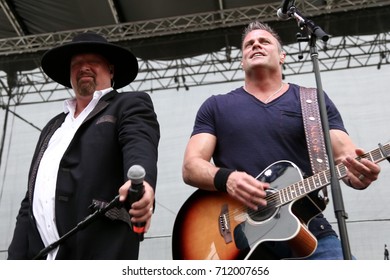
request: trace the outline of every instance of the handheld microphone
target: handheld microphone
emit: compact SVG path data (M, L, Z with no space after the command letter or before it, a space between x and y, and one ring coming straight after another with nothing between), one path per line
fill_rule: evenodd
M127 201L126 202L126 206L130 209L132 204L137 201L141 199L144 193L144 187L143 183L145 175L145 171L143 167L139 165L134 165L129 168L127 175L128 179L131 180L131 186L128 191ZM139 235L140 241L143 241L143 237L145 230L145 222L141 223L133 223L132 228L133 226L133 231Z

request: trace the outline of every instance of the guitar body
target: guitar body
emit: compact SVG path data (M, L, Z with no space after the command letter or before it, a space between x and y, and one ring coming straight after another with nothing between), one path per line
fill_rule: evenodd
M232 198L226 193L198 190L193 193L182 206L175 220L172 239L172 247L173 259L193 259L197 260L208 259L221 259L225 260L246 259L280 259L303 258L312 254L317 246L317 239L307 230L307 224L310 219L325 209L325 204L316 192L291 203L276 207L271 206L275 203L271 198L273 194L278 193L285 186L302 180L301 172L296 165L287 161L280 161L271 165L256 178L261 181L270 183L271 188L267 192L267 203L269 207L255 211L246 207Z

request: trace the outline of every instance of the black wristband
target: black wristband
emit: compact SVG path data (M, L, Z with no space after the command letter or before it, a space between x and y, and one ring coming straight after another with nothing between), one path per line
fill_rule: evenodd
M235 171L235 170L224 168L220 168L216 173L214 179L214 185L217 191L226 192L226 185L228 178L231 173Z

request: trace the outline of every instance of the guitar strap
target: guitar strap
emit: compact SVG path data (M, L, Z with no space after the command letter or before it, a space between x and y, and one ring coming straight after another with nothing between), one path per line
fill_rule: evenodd
M321 120L318 103L317 92L316 88L312 88L300 87L300 98L303 118L305 133L309 154L310 161L312 170L314 174L329 168L328 163L328 159L326 151ZM327 189L325 186L322 190L324 195L326 199L328 198Z

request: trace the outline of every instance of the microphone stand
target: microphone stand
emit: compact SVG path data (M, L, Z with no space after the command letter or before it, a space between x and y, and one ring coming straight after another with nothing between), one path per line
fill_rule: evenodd
M108 203L98 202L92 202L94 203L88 207L96 210L94 212L81 221L72 229L66 233L56 241L52 243L40 251L32 260L37 260L42 258L48 254L51 251L64 242L70 237L79 231L83 229L98 218L103 215L109 210L113 208L121 205L119 198L118 194L112 201Z
M287 11L287 15L296 19L299 27L302 29L306 29L309 36L309 38L300 38L297 40L309 41L311 58L313 63L314 71L316 81L320 115L324 134L324 140L329 162L329 167L331 178L330 182L331 186L335 215L338 222L339 232L343 251L344 259L348 260L352 259L349 243L346 225L345 221L348 217L344 209L343 200L339 181L337 176L330 138L328 118L320 74L318 59L318 54L316 46L316 39L319 38L325 42L329 39L329 35L324 32L319 26L315 25L313 21L306 19L297 9L293 4Z

